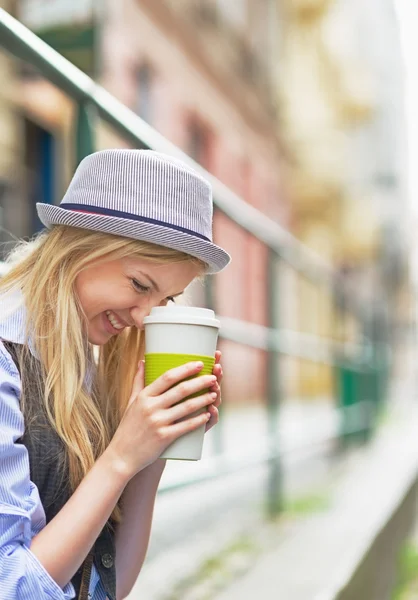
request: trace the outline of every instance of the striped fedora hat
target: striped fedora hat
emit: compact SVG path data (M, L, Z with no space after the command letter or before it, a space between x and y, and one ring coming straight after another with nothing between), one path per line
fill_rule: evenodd
M208 265L208 273L216 273L225 268L230 261L229 254L212 242L212 218L213 214L211 186L205 179L187 165L173 157L148 150L111 149L94 153L81 160L60 206L37 203L37 209L40 220L48 228L60 224L100 231L149 242L184 252L200 259Z

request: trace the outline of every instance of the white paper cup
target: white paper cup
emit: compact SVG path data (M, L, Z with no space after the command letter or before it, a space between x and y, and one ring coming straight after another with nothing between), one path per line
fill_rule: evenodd
M170 304L164 307L154 307L149 316L144 319L145 333L145 380L147 386L164 372L178 365L197 360L201 360L205 364L203 369L198 376L212 373L220 323L215 317L214 311L207 309ZM162 453L161 458L184 460L199 460L202 453L205 425L178 438ZM206 409L202 410L193 414L198 414Z

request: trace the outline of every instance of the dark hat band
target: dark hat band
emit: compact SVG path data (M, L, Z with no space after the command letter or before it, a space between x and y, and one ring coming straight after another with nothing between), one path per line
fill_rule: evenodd
M64 209L76 212L112 216L137 221L153 224L165 227L170 229L179 231L206 241L211 242L211 240L205 236L192 230L156 219L154 219L122 211L96 206L74 203L61 203L59 206Z

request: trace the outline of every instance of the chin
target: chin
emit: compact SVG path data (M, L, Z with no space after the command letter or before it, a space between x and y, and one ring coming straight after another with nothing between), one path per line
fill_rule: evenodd
M104 332L90 331L88 333L88 339L90 343L94 345L99 346L106 344L110 339L112 337L111 335Z

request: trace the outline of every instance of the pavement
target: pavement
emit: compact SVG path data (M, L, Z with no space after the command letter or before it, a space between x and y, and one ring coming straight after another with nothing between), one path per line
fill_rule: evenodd
M397 576L396 597L392 600L418 600L418 521L418 514L415 525L408 539L403 556L399 564Z
M356 520L356 510L361 511L370 523L374 524L373 488L389 498L391 494L384 487L388 464L393 463L390 472L394 481L390 483L394 494L397 490L396 481L404 482L418 455L418 441L415 430L418 420L413 389L402 386L394 390L389 419L371 445L354 449L342 456L335 453L335 439L339 425L339 413L330 401L288 403L282 406L278 423L280 446L283 456L283 487L286 498L306 498L302 514L286 516L273 523L265 520L265 502L269 468L255 459L268 451L266 415L261 407L223 413L224 462L240 461L241 468L234 473L189 486L176 488L179 483L221 470L225 466L215 454L215 434L207 434L203 459L196 463L169 462L157 499L151 541L146 561L128 600L244 600L256 597L265 600L328 600L332 597L314 596L324 584L334 584L332 574L344 572L344 560L349 562L350 552L343 542L352 535L351 547L359 546L365 520ZM323 542L324 531L333 533L324 547ZM410 458L403 466L401 453L405 451ZM318 547L325 549L319 554Z
M282 528L274 547L259 556L250 567L222 590L209 596L211 600L252 600L256 597L265 600L334 600L348 597L357 600L387 600L391 597L396 578L396 553L403 543L401 539L389 549L395 535L383 542L382 549L378 547L380 537L418 480L418 437L416 433L418 421L418 405L413 391L408 397L404 397L392 407L390 418L370 445L351 454L333 484L328 506L322 510L298 519L286 529ZM379 556L386 556L387 563L368 565L372 572L366 575L363 561L367 560L372 551ZM352 581L360 574L365 583L359 586Z
M262 460L269 452L267 416L262 406L238 410L224 411L222 418L222 431L224 442L222 460L216 454L216 432L207 433L202 460L195 463L175 461L168 462L157 498L150 547L141 573L128 600L171 600L178 597L185 600L188 593L196 595L195 584L204 565L239 540L252 538L265 528L265 503L269 469ZM297 496L328 479L330 465L335 462L334 447L339 425L339 414L330 400L322 399L315 402L290 402L282 405L278 419L278 438L283 456L283 485L286 496ZM190 481L205 474L215 475L224 469L226 465L231 465L235 472L187 487L176 488L180 483Z

